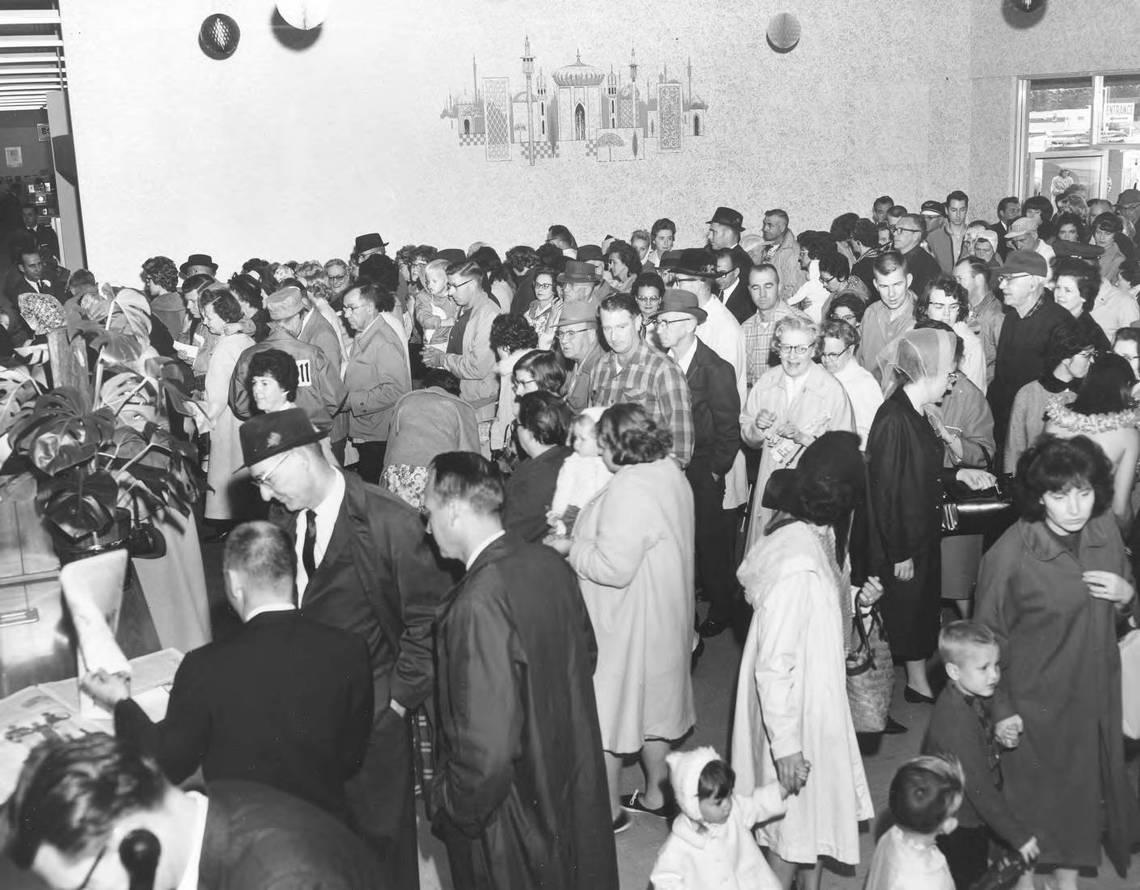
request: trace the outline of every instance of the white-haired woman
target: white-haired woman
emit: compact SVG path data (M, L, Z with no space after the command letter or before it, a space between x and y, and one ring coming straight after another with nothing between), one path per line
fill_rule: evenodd
M748 539L749 547L763 536L771 512L762 506L762 495L769 476L776 469L794 467L805 447L825 432L833 430L855 431L855 420L849 399L842 385L814 360L819 344L819 326L804 317L788 316L777 323L773 341L780 358L780 364L768 370L757 380L749 394L741 416L741 435L746 443L763 451L754 491Z

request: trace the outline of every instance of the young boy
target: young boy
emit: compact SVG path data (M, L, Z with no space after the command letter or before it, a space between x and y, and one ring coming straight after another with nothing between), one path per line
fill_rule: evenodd
M889 808L895 823L879 840L873 858L865 890L954 890L954 883L945 859L936 842L937 836L952 833L958 824L955 815L962 801L964 779L960 765L951 758L936 756L920 756L903 763L892 781L889 792Z
M946 857L957 887L970 887L986 872L991 834L1017 852L1028 862L1039 854L1036 839L1009 807L1001 791L1002 782L998 752L988 708L1000 677L1000 648L991 630L978 622L962 620L945 625L939 636L939 649L949 681L935 705L922 748L922 753L951 755L959 761L965 774L965 800L958 815L959 828L952 834L939 839L939 845Z
M753 826L784 814L786 793L776 782L757 788L751 796L733 795L735 773L710 746L668 755L670 779L680 812L673 823L670 835L660 852L650 878L652 887L661 890L779 890L780 883L768 865L752 834ZM810 766L805 764L799 776L805 780Z

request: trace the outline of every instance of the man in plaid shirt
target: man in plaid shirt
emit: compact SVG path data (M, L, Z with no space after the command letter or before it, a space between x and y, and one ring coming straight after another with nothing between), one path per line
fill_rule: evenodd
M608 296L601 304L600 315L602 331L610 350L595 367L591 375L589 405L605 407L620 403L635 403L644 408L657 424L669 430L673 437L673 454L683 468L687 465L692 453L694 442L690 389L684 373L672 359L649 346L639 337L640 312L634 299L626 293Z
M766 263L752 267L749 273L747 284L748 292L758 312L742 324L747 356L746 384L748 391L760 376L775 364L772 348L776 325L783 317L804 315L787 304L781 296L779 273L773 265Z

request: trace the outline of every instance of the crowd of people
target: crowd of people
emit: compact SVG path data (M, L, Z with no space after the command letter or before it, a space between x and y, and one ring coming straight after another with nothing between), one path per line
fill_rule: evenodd
M173 433L199 445L210 486L201 507L210 542L223 542L226 594L243 627L186 654L164 720L153 723L117 677L86 676L84 688L115 715L116 737L48 743L32 754L8 807L9 855L59 888L86 886L102 870L130 867L105 853L142 828L173 854L159 863L165 886L268 886L286 872L314 876L309 886L417 888L416 793L446 846L456 888L617 888L615 841L635 812L673 821L651 879L655 888L819 886L825 863L858 864L860 824L875 817L848 695L848 665L869 615L880 616L892 657L905 668L905 701L933 706L921 756L900 769L889 791L894 826L880 839L867 888L970 888L994 865L1021 863L1023 889L1042 871L1065 890L1105 855L1122 875L1140 835L1140 806L1125 767L1119 639L1138 613L1131 560L1140 440L1140 190L1127 188L1113 205L1072 188L1050 197L1003 198L989 215L959 190L910 210L883 195L867 217L844 212L825 230L794 230L785 210L766 210L757 234L732 207L715 208L704 244L678 248L672 220L589 244L553 224L536 247L390 247L376 232L357 237L348 261L247 261L227 279L209 255L145 260L140 293L151 314L145 349L179 361L194 396L179 413L149 394ZM43 335L43 302L55 297L61 320L101 320L126 289L59 267L51 246L22 241L0 303L0 358ZM708 748L685 750L696 721L691 675L707 640L732 628L744 638L727 760ZM947 501L996 498L999 528L947 528ZM645 779L639 791L621 795L623 769L637 761ZM208 796L176 787L201 767ZM197 553L193 528L172 551ZM202 580L177 594L206 602ZM909 729L884 714L883 733Z

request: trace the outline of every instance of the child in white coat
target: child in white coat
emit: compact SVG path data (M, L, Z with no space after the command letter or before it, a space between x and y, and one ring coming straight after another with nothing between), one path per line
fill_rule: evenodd
M656 890L780 890L780 883L768 865L752 834L753 826L784 814L786 792L775 782L758 788L749 796L732 794L736 775L710 746L689 751L672 753L668 757L671 784L680 812L674 820L670 834L659 854L650 879Z

